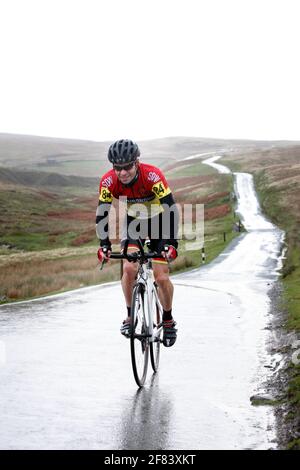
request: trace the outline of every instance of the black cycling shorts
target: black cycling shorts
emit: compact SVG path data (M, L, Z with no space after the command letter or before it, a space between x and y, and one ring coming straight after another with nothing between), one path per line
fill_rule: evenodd
M176 241L166 237L164 235L162 220L162 213L149 219L135 219L127 214L125 217L123 226L121 244L121 248L123 249L126 241L128 240L128 248L135 248L139 246L137 239L140 238L143 245L144 245L146 239L150 239L150 251L154 251L160 254L163 249L165 244L171 244L178 245ZM167 261L157 258L153 258L155 262L167 263Z

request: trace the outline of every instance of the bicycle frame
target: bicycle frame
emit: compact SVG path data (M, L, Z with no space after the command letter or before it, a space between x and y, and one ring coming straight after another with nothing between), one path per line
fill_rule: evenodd
M154 342L158 340L156 335L154 335L154 331L153 326L154 325L153 310L152 306L153 304L153 296L160 310L161 316L163 311L155 286L155 282L150 260L145 264L141 265L138 272L137 284L143 284L147 299L146 306L147 308L146 317L148 321L147 328L148 326L148 334L150 342Z

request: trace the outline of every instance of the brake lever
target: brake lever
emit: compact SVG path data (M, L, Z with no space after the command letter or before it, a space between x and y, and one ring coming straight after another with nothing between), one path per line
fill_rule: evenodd
M105 263L105 261L104 259L101 263L100 267L99 268L99 269L101 272L103 268Z

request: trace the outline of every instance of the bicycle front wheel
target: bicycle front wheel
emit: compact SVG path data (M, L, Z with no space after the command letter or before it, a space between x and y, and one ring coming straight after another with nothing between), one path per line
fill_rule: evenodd
M131 310L131 331L130 335L131 351L131 358L134 377L138 386L141 387L144 385L147 373L149 353L149 338L144 303L144 290L142 284L137 284L133 291Z

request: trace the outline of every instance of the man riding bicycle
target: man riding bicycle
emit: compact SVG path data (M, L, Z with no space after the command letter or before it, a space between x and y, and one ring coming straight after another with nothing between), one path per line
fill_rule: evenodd
M174 260L177 256L177 247L178 213L173 196L164 175L157 167L139 162L140 151L137 144L130 140L117 140L109 147L108 158L114 167L102 176L99 188L99 201L96 216L96 232L100 242L100 247L98 251L99 262L108 261L111 251L111 243L109 239L108 216L113 199L126 198L127 205L121 244L123 250L126 240L128 240L128 251L138 251L138 239L141 238L143 243L149 237L151 250L159 253L164 258L153 258L153 272L158 289L158 293L163 309L163 344L170 347L175 343L177 335L176 323L172 315L172 304L174 287L170 280L168 262ZM136 277L138 266L124 259L123 266L122 286L127 308L127 316L121 327L121 333L127 337L130 328L131 302L132 293Z

